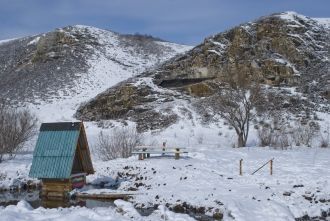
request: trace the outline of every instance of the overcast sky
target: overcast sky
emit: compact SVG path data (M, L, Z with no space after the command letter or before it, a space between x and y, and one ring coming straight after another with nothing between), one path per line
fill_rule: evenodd
M0 0L0 40L25 36L50 31L56 28L69 25L80 24L94 26L100 28L112 30L121 33L135 33L150 34L170 41L187 44L195 45L202 41L205 37L225 30L235 25L255 19L261 16L277 12L288 11L295 11L310 17L330 17L330 0L223 0L105 0Z

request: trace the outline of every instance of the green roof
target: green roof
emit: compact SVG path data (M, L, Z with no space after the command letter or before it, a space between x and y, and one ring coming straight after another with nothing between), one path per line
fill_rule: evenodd
M42 124L40 130L39 136L36 145L33 155L33 159L32 164L29 175L30 177L39 178L52 178L63 179L71 177L72 168L78 143L79 136L82 130L81 131L82 122L76 122L74 123L50 123ZM90 157L89 159L91 164ZM88 152L89 155L89 149Z

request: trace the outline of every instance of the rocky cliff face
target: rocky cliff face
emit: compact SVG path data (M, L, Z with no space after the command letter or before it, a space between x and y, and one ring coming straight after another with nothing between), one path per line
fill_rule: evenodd
M329 110L330 75L329 70L330 48L330 38L329 29L326 22L313 19L292 12L288 12L263 17L255 21L240 25L222 33L209 37L201 44L191 50L168 61L159 68L123 82L99 95L88 103L80 107L76 115L82 119L89 120L116 119L121 118L136 121L140 130L157 129L166 127L182 117L190 119L194 110L188 105L202 97L212 95L223 82L233 81L238 83L253 80L274 88L279 99L283 100L278 105L303 111L302 105L309 110L321 108L324 112ZM290 99L282 99L298 93L310 102L296 102L293 108ZM284 87L293 87L293 93L279 89ZM145 116L149 116L147 122Z
M328 29L317 21L295 13L290 12L288 13L276 14L258 19L258 20L241 25L227 31L208 38L204 42L187 53L163 66L157 73L155 77L157 84L166 87L171 87L171 83L175 79L180 79L182 83L186 80L188 86L193 79L195 80L216 79L220 81L225 81L234 79L236 81L244 81L248 79L257 79L262 83L273 85L300 86L313 79L319 81L321 87L326 86L321 82L327 82L325 70L329 63L330 45L330 37Z

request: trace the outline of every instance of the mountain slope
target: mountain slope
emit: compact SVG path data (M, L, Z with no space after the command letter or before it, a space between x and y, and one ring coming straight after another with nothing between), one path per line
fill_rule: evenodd
M79 109L77 115L83 120L99 120L123 118L137 122L140 130L157 129L162 129L167 127L181 119L195 120L193 116L200 118L209 113L200 113L196 115L197 110L192 107L190 103L199 102L199 98L212 95L221 83L229 81L242 82L256 79L263 84L269 85L274 90L276 105L279 109L283 107L298 115L302 112L309 113L317 110L325 112L329 112L330 76L329 72L330 40L329 27L317 20L292 12L287 12L263 17L255 21L240 25L222 33L209 37L201 44L191 50L168 61L155 71L150 71L121 83L101 94ZM148 120L146 122L146 116L154 116ZM294 87L288 90L284 87Z
M123 35L109 31L86 26L77 25L58 29L45 34L2 42L0 46L0 94L13 104L26 105L35 110L42 121L49 120L71 120L76 107L82 102L92 98L101 92L117 83L156 65L177 54L190 49L190 47L162 41L148 36L136 35Z

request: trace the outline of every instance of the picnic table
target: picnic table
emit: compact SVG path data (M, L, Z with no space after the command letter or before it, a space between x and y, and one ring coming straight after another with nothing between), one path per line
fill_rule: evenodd
M135 146L136 151L133 151L132 154L138 154L138 158L139 160L143 160L150 157L151 154L156 154L161 156L174 155L175 159L180 159L180 154L188 153L189 152L185 151L185 148L173 147L162 147L144 146L137 146L136 148Z

